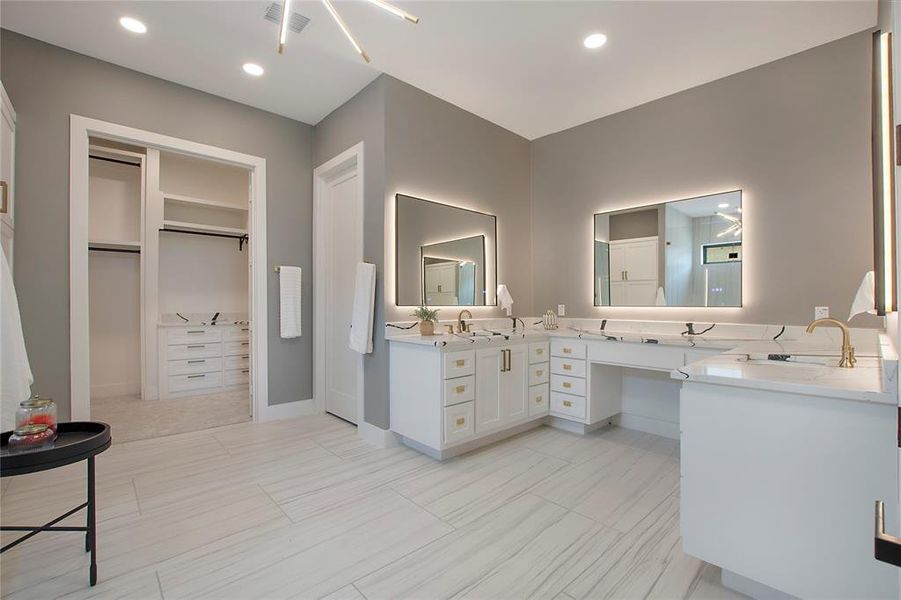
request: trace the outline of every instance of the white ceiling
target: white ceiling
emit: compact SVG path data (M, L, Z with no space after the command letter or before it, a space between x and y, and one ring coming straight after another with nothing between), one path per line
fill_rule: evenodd
M318 1L295 1L294 9L312 20L301 34L291 35L285 56L276 55L277 26L261 18L268 3L263 1L42 1L3 0L0 17L2 27L104 60L315 125L383 71L530 139L555 132L777 59L876 25L876 1L703 1L699 2L501 1L397 1L398 5L423 18L419 25L412 25L359 0L335 2L373 61L369 66L360 60ZM150 29L144 37L128 33L116 23L123 14L142 19ZM599 30L610 38L603 48L591 52L581 46L584 36ZM262 78L245 76L239 66L252 59L268 70Z

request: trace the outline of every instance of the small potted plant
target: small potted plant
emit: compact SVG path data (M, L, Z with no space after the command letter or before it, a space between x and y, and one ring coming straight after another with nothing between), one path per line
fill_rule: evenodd
M419 330L421 335L426 336L434 335L435 324L438 320L438 309L430 309L425 306L419 306L411 315L419 319Z

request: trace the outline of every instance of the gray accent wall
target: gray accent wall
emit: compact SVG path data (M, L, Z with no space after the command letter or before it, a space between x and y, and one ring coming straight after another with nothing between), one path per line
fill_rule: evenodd
M27 347L36 381L33 390L58 401L63 419L69 415L68 209L69 115L76 114L260 156L267 160L268 265L262 265L269 277L269 401L271 405L312 398L312 334L295 340L280 340L278 320L278 281L270 265L294 264L311 273L312 260L311 225L312 201L312 128L308 125L88 57L2 29L0 33L0 76L17 112L15 277ZM312 332L312 287L306 284L303 298L304 332Z
M846 320L852 299L865 272L873 268L873 229L870 146L871 33L865 31L795 55L531 142L533 272L535 308L567 304L567 316L803 324L812 320L815 305L829 305L834 316ZM592 307L592 214L735 189L743 189L744 228L744 305L742 309L598 308ZM881 320L866 315L853 319L856 326L880 326Z

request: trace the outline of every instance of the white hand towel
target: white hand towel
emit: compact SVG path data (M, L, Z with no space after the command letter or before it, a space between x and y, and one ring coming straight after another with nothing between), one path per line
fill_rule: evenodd
M513 298L505 284L499 284L497 287L497 301L501 308L506 311L507 316L512 315L513 307Z
M294 266L281 266L279 270L280 276L280 333L282 338L287 339L300 337L302 332L301 323L302 313L301 309L302 299L302 268Z
M0 427L3 431L15 429L15 412L20 402L28 399L31 395L31 386L34 381L27 354L22 330L19 310L10 267L4 252L0 249L0 307Z
M374 318L374 308L376 273L375 265L368 263L359 263L357 267L355 285L352 320L351 330L349 336L349 348L361 354L367 354L373 352L373 343L372 334Z
M657 306L667 306L664 288L662 287L658 287L656 295L655 304Z
M876 314L875 303L875 275L874 271L868 271L864 276L853 300L849 316L849 320L858 314L865 313Z

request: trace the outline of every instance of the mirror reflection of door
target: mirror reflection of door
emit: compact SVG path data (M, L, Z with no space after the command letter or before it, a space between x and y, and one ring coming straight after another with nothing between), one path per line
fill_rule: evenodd
M420 250L422 265L422 304L429 306L477 306L486 304L485 273L485 236L478 235L421 246Z

